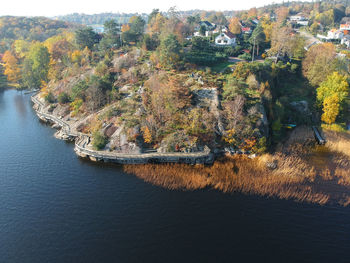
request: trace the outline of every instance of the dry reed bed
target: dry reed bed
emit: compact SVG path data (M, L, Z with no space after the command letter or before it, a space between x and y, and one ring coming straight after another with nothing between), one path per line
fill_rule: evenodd
M334 153L330 151L328 161L329 169L319 169L312 164L309 157L313 154L312 147L308 146L311 133L305 129L296 129L282 147L275 155L266 154L252 160L245 156L238 156L226 157L217 161L211 166L198 165L194 166L179 164L124 165L125 172L133 174L152 184L170 189L194 190L208 187L222 191L226 193L239 192L299 201L322 204L334 202L344 205L350 205L350 159L344 154ZM277 163L278 169L272 170L266 167L266 163L273 161Z

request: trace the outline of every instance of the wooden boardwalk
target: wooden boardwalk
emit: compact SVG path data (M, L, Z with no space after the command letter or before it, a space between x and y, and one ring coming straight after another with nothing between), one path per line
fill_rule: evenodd
M38 105L38 109L36 111L39 118L44 120L48 120L59 125L63 133L75 141L75 147L74 149L77 155L89 158L94 161L98 161L113 162L123 164L161 163L176 163L199 164L211 164L214 160L214 156L206 145L203 151L190 153L175 152L171 153L160 153L156 152L136 154L130 154L104 150L102 151L97 151L90 148L87 143L91 141L90 135L78 132L72 129L68 123L61 119L51 114L43 112L44 104L33 95L31 99L33 103Z

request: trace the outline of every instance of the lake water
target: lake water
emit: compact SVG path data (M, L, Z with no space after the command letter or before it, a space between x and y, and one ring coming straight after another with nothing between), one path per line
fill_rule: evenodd
M124 262L350 262L350 207L313 205L282 200L237 194L224 194L210 189L191 192L171 191L150 185L132 175L125 174L120 167L112 165L100 165L81 160L75 156L73 145L53 138L55 130L39 122L31 107L30 96L11 90L0 93L0 263L12 262Z

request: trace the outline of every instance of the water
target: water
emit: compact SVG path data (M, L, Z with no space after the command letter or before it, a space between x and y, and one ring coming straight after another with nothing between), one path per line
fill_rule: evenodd
M74 154L73 145L53 138L54 130L39 122L32 109L29 96L15 91L0 92L0 263L12 262L127 262L350 262L350 209L339 206L322 206L237 194L230 195L210 190L204 190L191 192L171 191L150 185L133 176L123 173L121 167L95 164L78 159Z

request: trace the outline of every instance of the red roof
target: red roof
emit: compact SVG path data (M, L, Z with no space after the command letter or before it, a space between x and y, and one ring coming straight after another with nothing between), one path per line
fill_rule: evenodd
M242 30L242 31L246 32L244 31L251 31L251 28L249 27L243 27Z

